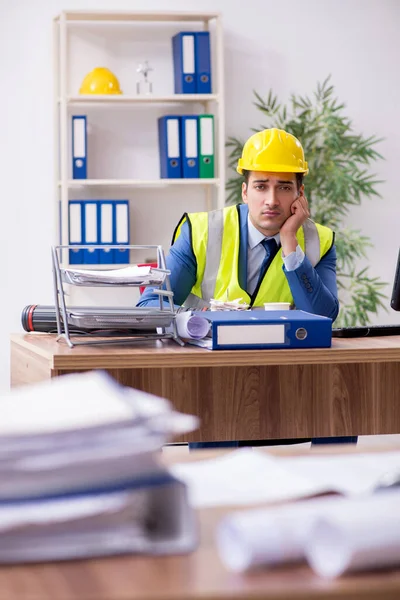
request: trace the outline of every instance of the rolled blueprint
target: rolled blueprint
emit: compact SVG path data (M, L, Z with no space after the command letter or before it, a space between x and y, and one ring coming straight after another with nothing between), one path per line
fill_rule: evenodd
M241 572L264 566L272 566L277 564L304 560L305 556L304 551L305 540L310 524L314 518L344 499L336 497L330 497L304 501L277 508L249 510L229 514L221 522L217 530L217 545L221 559L227 568L237 572Z
M179 337L193 339L201 339L206 337L210 328L210 322L205 318L197 315L193 315L190 311L178 313L176 319L177 332Z
M220 557L227 568L237 572L241 572L261 567L271 567L278 564L297 562L306 559L318 575L334 577L350 571L400 564L400 491L396 489L357 498L349 499L333 496L298 502L275 508L232 512L221 521L217 530L217 545Z
M336 577L348 572L400 565L400 492L397 488L356 500L347 500L340 504L332 511L314 520L309 530L304 547L306 557L311 567L318 575L326 577Z

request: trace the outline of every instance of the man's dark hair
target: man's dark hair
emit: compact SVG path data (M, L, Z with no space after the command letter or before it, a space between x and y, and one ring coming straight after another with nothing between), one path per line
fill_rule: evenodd
M304 174L302 173L295 173L296 177L297 190L298 188L298 191L303 183ZM243 169L242 173L247 187L249 180L249 177L251 172L252 171Z

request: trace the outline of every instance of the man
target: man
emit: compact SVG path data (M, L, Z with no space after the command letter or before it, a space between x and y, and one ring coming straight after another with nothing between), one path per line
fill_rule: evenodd
M336 279L336 255L333 230L311 221L307 200L304 192L303 177L309 172L302 145L294 136L282 130L274 128L255 133L245 144L236 170L245 177L242 186L243 204L205 213L184 214L176 229L166 266L171 272L170 281L176 304L199 308L208 306L211 298L222 300L241 298L252 307L262 306L266 302L289 302L298 309L336 319L339 308ZM159 298L147 288L138 305L157 304ZM210 447L206 443L196 447Z

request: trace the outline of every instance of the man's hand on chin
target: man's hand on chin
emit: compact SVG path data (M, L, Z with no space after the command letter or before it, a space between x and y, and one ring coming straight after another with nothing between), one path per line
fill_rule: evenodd
M310 214L307 200L302 191L291 206L291 215L282 226L280 230L280 240L283 253L285 257L296 250L298 243L296 235L298 230L302 225L310 216Z

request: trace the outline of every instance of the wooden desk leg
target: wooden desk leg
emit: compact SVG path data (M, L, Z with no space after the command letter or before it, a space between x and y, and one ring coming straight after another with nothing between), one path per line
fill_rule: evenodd
M10 383L12 387L35 383L47 380L54 376L58 375L58 373L53 373L50 365L48 359L42 357L36 353L31 352L25 348L23 349L15 344L11 343L10 364Z

